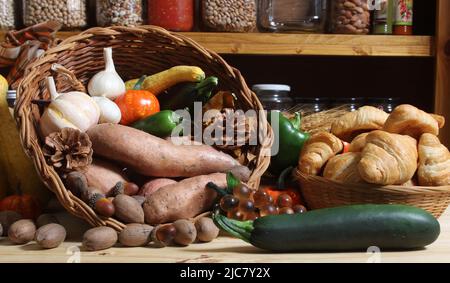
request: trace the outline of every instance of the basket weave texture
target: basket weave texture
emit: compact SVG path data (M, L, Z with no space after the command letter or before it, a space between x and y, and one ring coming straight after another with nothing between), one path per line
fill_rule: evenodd
M218 77L220 82L220 89L232 91L238 97L237 107L245 111L252 109L259 110L264 109L256 96L248 87L244 79L238 70L230 66L217 54L204 48L192 40L182 35L169 32L161 28L152 26L141 26L133 28L127 27L93 28L64 40L57 46L49 50L41 57L28 66L25 76L18 89L18 98L15 109L15 117L20 130L23 147L32 159L38 172L49 189L54 192L61 203L69 212L88 221L92 226L109 226L119 231L126 225L112 218L107 219L99 217L91 208L65 188L63 181L54 169L46 163L42 150L42 141L38 134L38 124L43 108L31 103L37 99L48 99L49 95L45 83L45 78L54 75L58 91L62 93L86 86L90 78L104 68L103 48L112 47L115 65L119 74L126 80L138 77L144 74L156 73L177 65L191 65L198 66L204 70L207 76L213 75ZM255 157L248 165L252 172L248 185L256 188L259 184L261 175L265 172L270 162L270 150L273 140L272 131L265 118L258 122L262 133L257 146L246 146L244 150L252 153ZM80 81L82 85L74 85L70 79L70 74L56 73L51 69L54 64L62 65Z
M434 187L406 186L379 186L371 184L344 184L333 181L320 176L307 175L297 170L295 170L295 176L298 181L301 188L302 195L307 205L311 209L316 209L356 204L398 204L409 205L421 208L429 212L436 217L441 216L450 204L450 186Z

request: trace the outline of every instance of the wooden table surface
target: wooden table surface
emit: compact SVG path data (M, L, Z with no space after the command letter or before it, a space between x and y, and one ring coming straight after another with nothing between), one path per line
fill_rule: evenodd
M120 262L165 263L230 263L234 262L255 263L280 262L284 263L293 262L297 263L306 262L354 262L358 263L373 262L443 262L450 263L450 209L440 218L441 228L441 235L437 241L425 249L417 251L402 252L358 253L302 253L275 254L262 251L242 241L223 236L210 243L204 244L194 244L185 248L176 247L156 248L152 247L138 248L131 248L117 247L102 251L92 252L80 251L82 245L78 242L66 242L58 248L51 250L42 250L34 242L21 246L12 245L5 237L0 240L0 262L34 262L69 263L78 262L87 263L91 262L98 263Z

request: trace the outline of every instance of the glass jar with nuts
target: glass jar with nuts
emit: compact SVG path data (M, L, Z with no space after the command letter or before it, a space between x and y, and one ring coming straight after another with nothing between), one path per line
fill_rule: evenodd
M209 31L232 32L250 32L256 30L256 21L257 17L256 0L201 0L201 15L203 28Z
M86 0L23 0L23 21L26 26L31 26L43 22L52 20L60 22L62 25L62 29L67 30L74 30L81 29L87 26L87 10Z
M96 0L96 6L97 24L100 26L134 26L139 25L143 23L143 0Z
M2 30L6 30L15 28L15 5L14 0L0 0L0 29Z
M340 34L368 34L370 26L370 14L367 0L335 0L331 1L331 5L330 32Z

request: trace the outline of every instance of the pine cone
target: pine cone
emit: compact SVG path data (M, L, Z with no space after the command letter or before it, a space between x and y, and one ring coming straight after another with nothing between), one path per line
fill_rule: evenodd
M87 134L83 133L76 129L69 128L65 128L60 131L51 134L45 138L45 145L43 149L44 155L47 159L48 164L52 165L56 170L65 173L73 171L85 171L92 162L93 151L91 142Z
M214 146L222 150L234 150L248 144L256 126L255 120L250 117L246 117L242 111L236 111L233 109L225 108L203 124L203 129L212 127L214 129L219 129L220 135L216 136L214 131L211 132L211 136ZM227 134L227 130L233 130L232 134ZM232 125L228 124L232 123Z

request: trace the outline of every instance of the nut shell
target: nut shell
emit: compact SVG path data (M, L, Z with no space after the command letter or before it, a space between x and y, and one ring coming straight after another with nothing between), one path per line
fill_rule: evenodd
M138 201L132 197L122 194L114 198L113 202L115 209L115 217L126 224L135 223L139 223L144 224L144 212L142 207Z
M36 227L33 221L29 219L23 219L15 222L10 226L8 232L8 236L11 241L16 244L25 244L33 240L35 236L36 231Z
M88 251L95 251L102 250L110 248L116 244L118 239L117 232L113 228L107 227L98 227L87 230L83 236L83 241L82 246Z
M36 232L35 236L35 240L39 246L45 249L50 249L55 248L59 246L63 243L65 239L67 234L65 229L62 225L55 223L50 223L39 228Z
M135 223L129 224L119 233L119 241L123 246L132 247L144 246L148 244L151 240L151 234L153 227L149 225L145 224L140 224Z

